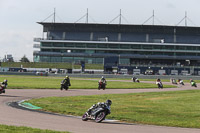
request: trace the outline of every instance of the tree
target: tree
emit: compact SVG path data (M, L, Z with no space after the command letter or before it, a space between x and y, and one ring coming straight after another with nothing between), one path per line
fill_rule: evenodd
M30 62L28 58L27 58L25 54L21 59L20 62Z

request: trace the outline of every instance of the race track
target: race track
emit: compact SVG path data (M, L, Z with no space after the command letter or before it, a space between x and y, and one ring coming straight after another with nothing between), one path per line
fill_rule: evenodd
M167 91L183 90L190 89L199 89L197 88L191 88L188 83L184 87L159 90L160 89L115 89L117 90L110 89L104 90L106 91L100 90L85 90L75 89L66 91L54 90L44 89L46 90L36 89L12 89L6 90L6 94L0 94L0 124L13 125L20 126L24 126L43 129L48 129L62 131L69 131L75 133L200 133L200 129L181 128L171 127L158 126L148 125L128 124L119 122L105 121L101 123L96 123L92 121L83 122L80 118L74 117L68 117L60 115L55 115L24 110L11 107L7 105L9 102L13 102L23 100L42 97L57 96L71 96L84 95L107 94L132 93L146 92Z

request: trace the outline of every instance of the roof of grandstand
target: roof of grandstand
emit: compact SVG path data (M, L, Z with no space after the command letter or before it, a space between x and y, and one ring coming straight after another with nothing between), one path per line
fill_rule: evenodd
M172 34L170 33L183 34L200 34L200 27L183 26L179 26L161 25L140 25L122 24L109 24L91 23L61 23L43 22L37 22L40 24L44 26L44 32L49 31L47 30L68 31L88 31L95 32L93 31L111 32L127 32L152 33L163 33L168 34L166 33Z

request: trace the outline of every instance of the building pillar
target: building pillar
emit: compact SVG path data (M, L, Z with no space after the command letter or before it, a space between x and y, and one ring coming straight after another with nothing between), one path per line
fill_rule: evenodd
M149 34L146 34L146 42L149 42Z
M94 40L93 39L93 32L91 32L90 35L90 41Z
M121 39L121 33L118 33L118 40L120 43Z
M176 43L177 42L176 37L176 28L174 28L174 43Z
M66 34L66 32L63 32L63 34L62 39L65 40Z

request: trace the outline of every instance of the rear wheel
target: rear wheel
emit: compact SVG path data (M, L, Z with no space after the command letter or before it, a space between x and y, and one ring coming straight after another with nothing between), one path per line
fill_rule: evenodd
M106 115L105 112L101 112L99 113L98 113L95 119L95 122L99 123L100 122L105 119Z

